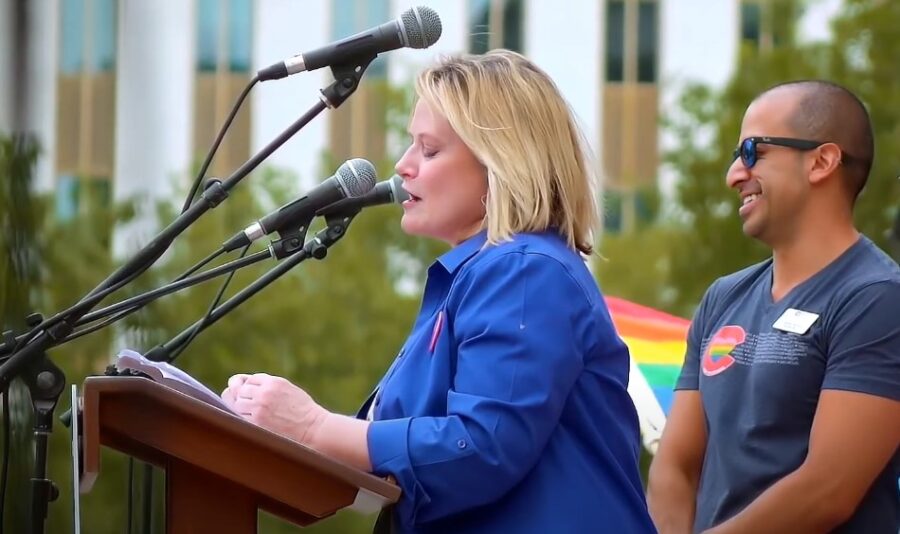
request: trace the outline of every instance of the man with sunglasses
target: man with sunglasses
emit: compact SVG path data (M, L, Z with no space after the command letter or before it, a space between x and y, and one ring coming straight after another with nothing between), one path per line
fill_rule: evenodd
M685 360L670 416L650 472L648 504L660 533L804 533L821 532L897 534L900 529L900 454L900 267L853 226L853 206L867 179L875 150L870 121L864 105L849 90L826 81L802 81L779 85L759 95L745 111L738 148L725 183L739 195L743 232L772 248L771 259L719 279L707 291L691 323Z

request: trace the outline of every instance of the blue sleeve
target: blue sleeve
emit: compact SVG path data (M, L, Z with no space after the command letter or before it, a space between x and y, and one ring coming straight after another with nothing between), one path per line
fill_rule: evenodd
M378 474L393 473L405 493L396 510L407 524L419 524L498 500L522 479L536 463L558 422L565 402L583 366L584 344L595 326L593 309L586 294L559 261L545 255L511 252L485 262L462 274L448 301L448 326L458 348L453 386L447 395L446 417L422 417L372 422L368 436L373 471Z
M828 359L822 389L848 390L880 396L900 401L900 282L890 281L871 284L854 293L836 312L828 337L829 341Z
M675 390L699 390L699 373L704 332L708 331L707 319L707 310L711 307L715 297L718 279L707 290L691 321L686 342L686 350L682 367L679 377L675 385Z

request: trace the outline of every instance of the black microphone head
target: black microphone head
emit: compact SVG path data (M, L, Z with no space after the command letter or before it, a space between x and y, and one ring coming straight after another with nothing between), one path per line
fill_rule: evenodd
M399 20L403 35L406 42L405 45L415 49L426 48L437 42L442 33L442 25L439 16L433 9L426 6L418 6L409 9L400 15Z
M370 162L361 158L354 158L341 165L335 174L335 177L348 198L353 198L362 196L372 190L375 185L377 175L374 165Z

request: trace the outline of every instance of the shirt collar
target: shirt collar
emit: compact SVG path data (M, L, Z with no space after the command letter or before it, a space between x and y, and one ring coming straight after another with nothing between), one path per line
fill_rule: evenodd
M437 260L450 274L454 274L464 263L482 249L487 240L487 230L482 231L462 242L449 251L440 256Z

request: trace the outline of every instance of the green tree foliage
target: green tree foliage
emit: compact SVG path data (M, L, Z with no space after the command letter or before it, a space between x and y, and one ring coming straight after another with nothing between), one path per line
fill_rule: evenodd
M843 16L834 23L835 41L828 49L829 68L834 78L854 89L869 108L875 132L875 161L866 189L856 205L855 217L859 228L884 248L887 244L890 222L900 211L900 153L897 149L900 144L900 70L897 63L900 56L900 41L897 30L900 25L900 3L874 0L848 0Z
M398 293L399 271L392 272L392 248L399 248L398 211L393 206L367 210L354 220L346 237L333 246L324 260L308 259L196 337L175 363L217 391L223 389L229 375L240 372L262 372L283 376L307 389L325 407L343 413L354 413L395 355L404 338L418 303L418 295ZM287 194L270 195L276 191L296 196L296 187L283 187L291 177L272 171L247 178L228 200L199 221L176 243L166 261L141 283L142 289L159 286L181 273L267 209L260 205L261 196L271 196L276 206L289 199ZM138 332L136 349L144 351L173 337L205 314L221 283L216 280L167 297L148 307L130 325ZM225 295L226 299L276 265L272 259L238 272ZM347 532L369 528L373 518L347 515L319 526L325 532ZM264 532L291 532L295 529L269 517L262 522ZM160 220L170 220L175 215L168 208L160 212ZM262 249L266 243L253 247L251 251ZM331 175L333 167L320 175ZM253 194L257 189L268 194ZM320 227L314 226L309 236Z
M668 114L665 125L679 142L665 157L678 176L674 207L655 226L627 235L605 235L601 250L609 261L596 263L598 275L608 292L689 317L713 279L768 257L769 249L743 235L737 213L739 197L724 184L724 177L738 139L743 112L755 95L772 85L789 80L816 78L832 80L854 90L868 106L875 130L876 158L867 187L854 210L857 227L882 247L888 249L888 232L900 198L900 182L897 178L900 156L893 148L900 144L900 111L895 104L900 100L900 71L896 67L896 58L900 56L900 39L895 31L900 23L900 3L875 0L848 0L833 25L834 39L826 43L797 43L790 20L795 22L805 3L789 0L769 2L763 16L770 23L776 46L761 49L745 45L732 78L721 91L697 84L686 87L674 111Z
M400 211L396 205L368 208L354 219L346 236L331 248L325 260L308 259L196 337L175 363L218 392L232 373L263 372L284 376L308 390L325 407L343 413L354 413L386 370L406 336L418 308L426 266L447 247L440 243L407 236L399 228ZM76 301L119 265L110 253L111 229L133 220L139 198L120 206L89 206L68 221L47 217L35 241L42 255L42 281L30 304L45 311L59 311ZM155 266L122 291L105 300L103 305L161 286L178 276L256 218L295 197L303 187L296 176L278 169L262 168L242 181L225 201L191 226ZM51 358L64 369L70 383L81 384L86 376L103 373L114 346L124 345L143 352L172 338L205 314L221 283L220 278L160 299L117 325L52 350ZM101 475L90 494L82 496L82 529L91 533L123 532L127 516L127 459L121 454L105 449ZM52 438L49 474L62 490L60 500L50 506L49 532L71 532L71 475L69 433L58 423ZM388 110L388 125L393 135L405 129L411 96L409 90L384 87ZM375 517L345 512L312 528L312 532L369 532ZM272 259L238 271L225 294L225 300L276 265ZM157 470L154 487L154 532L163 531L164 480ZM157 229L176 217L181 201L156 203L154 217ZM136 468L133 491L132 526L141 525L141 469ZM263 513L259 529L266 533L295 532L297 528ZM369 157L377 164L380 180L391 176L396 154ZM10 501L25 514L31 500L26 492L15 492ZM318 176L330 176L339 164L325 153ZM68 409L68 390L59 404L57 415ZM186 195L188 178L179 178L179 189ZM267 239L251 248L250 253L266 248ZM211 264L216 265L237 257L234 253ZM308 234L309 238L322 226L316 222ZM31 444L27 427L22 441ZM27 455L17 455L17 460L24 465Z
M0 137L0 230L0 325L3 331L21 332L25 325L25 318L32 310L31 296L36 289L40 279L39 252L34 241L40 218L40 207L31 194L33 171L39 149L35 141L27 136ZM9 455L23 460L9 463L7 495L13 494L16 488L26 488L31 475L31 433L30 402L25 388L18 382L14 382L7 393L9 401L8 410L2 414L9 424ZM4 524L14 530L28 528L28 510L22 502L8 497Z
M731 162L731 153L737 144L743 112L754 96L768 87L787 80L827 77L815 63L822 53L817 47L801 54L800 49L789 37L783 45L762 53L745 45L734 76L721 93L715 94L703 87L695 86L688 89L680 100L684 121L672 125L681 144L667 158L680 174L677 192L689 230L682 237L678 247L672 249L672 275L680 289L676 301L679 309L686 311L698 303L705 289L717 276L740 269L767 256L769 252L764 246L743 236L737 211L740 199L724 182L725 172ZM773 20L796 20L796 2L776 2L769 12L779 13ZM691 132L712 132L711 143L698 146Z
M33 312L53 313L72 305L113 268L107 244L113 220L127 220L127 212L115 214L94 199L86 198L85 209L72 220L56 220L51 214L52 196L33 194L32 174L40 147L26 135L0 140L0 212L3 218L0 246L0 279L3 329L21 333L25 326L24 317ZM6 501L5 527L12 532L28 532L31 508L30 483L33 467L33 408L27 388L18 379L12 383L10 393L10 468ZM107 332L84 338L48 352L50 359L61 368L70 381L79 382L87 374L101 371L106 362L111 338ZM61 517L69 524L71 493L71 472L69 435L64 427L56 421L51 439L48 475L60 488L63 496L52 505L48 531L53 532L56 518ZM69 407L69 393L65 390L55 413L60 414ZM114 476L118 465L113 461L109 471Z
M738 135L741 115L752 97L767 86L790 79L817 77L832 79L857 91L870 108L876 131L876 160L868 187L856 206L858 227L884 247L900 194L900 155L892 148L900 145L900 72L895 65L900 53L900 3L874 0L846 0L832 43L804 44L794 42L792 24L802 3L778 0L767 13L777 38L772 49L743 50L733 78L721 91L699 86L688 87L666 125L681 142L666 158L679 177L674 202L666 202L663 216L629 234L605 235L594 267L605 292L689 317L711 280L766 256L769 251L741 234L736 195L725 187L724 174ZM223 388L228 376L241 371L280 374L301 385L330 410L353 413L386 369L407 334L417 309L426 265L446 247L438 243L401 234L397 207L386 206L364 210L353 222L347 236L322 260L306 261L198 336L176 363L215 390ZM4 327L21 328L21 318L29 311L55 312L72 304L117 266L109 254L110 230L133 216L130 206L86 210L67 222L43 217L47 203L37 200L29 211L21 194L29 188L4 176L26 176L15 169L30 169L35 155L10 160L13 144L3 144L0 154L3 182L0 186L1 248L27 252L0 255L1 297ZM240 184L226 201L185 232L159 264L107 303L169 282L254 219L298 194L298 178L274 169L260 169ZM214 280L153 303L114 330L107 329L51 351L50 357L63 368L70 382L80 384L87 375L103 372L114 342L144 351L173 337L205 313L221 281ZM83 531L102 534L125 531L127 464L122 454L106 451L101 476L92 492L83 497ZM51 444L50 474L64 493L52 506L48 532L71 532L71 479L67 430L57 423ZM7 522L27 514L30 454L18 454L11 467L19 472L7 497ZM411 92L386 88L387 122L394 136L406 128ZM309 530L313 532L368 532L374 518L344 512ZM236 274L226 298L276 264L271 259ZM20 404L14 411L22 448L31 443L26 418L30 407ZM297 528L264 516L259 529L267 533L295 532ZM385 156L357 154L377 161L381 179L389 178L396 153ZM157 474L155 532L162 532L162 478ZM164 223L173 219L181 202L157 206L157 222ZM339 163L325 154L318 176L330 176ZM68 408L68 399L62 399L57 414ZM136 502L135 525L141 519ZM19 258L40 258L33 264Z
M30 309L29 292L39 279L39 270L35 238L36 231L40 218L39 208L33 200L31 195L33 168L38 154L38 147L35 141L26 137L0 138L0 222L0 249L4 250L0 258L0 309L3 325L9 328L24 326L24 316Z

